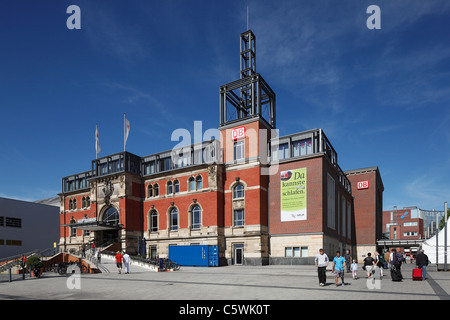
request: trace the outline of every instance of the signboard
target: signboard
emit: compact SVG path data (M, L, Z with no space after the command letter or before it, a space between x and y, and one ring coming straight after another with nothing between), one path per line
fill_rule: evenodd
M357 189L359 190L364 189L368 189L369 187L369 181L358 181L357 184Z
M236 140L238 139L245 138L245 127L243 126L240 127L232 129L231 134L232 140Z
M307 220L307 169L305 168L282 171L280 174L280 204L281 220L282 222L291 221L298 221Z
M77 223L88 223L95 222L96 220L95 216L94 218L86 218L77 220Z

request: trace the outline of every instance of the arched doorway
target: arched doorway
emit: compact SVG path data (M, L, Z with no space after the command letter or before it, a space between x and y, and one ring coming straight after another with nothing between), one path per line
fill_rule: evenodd
M113 206L111 206L106 209L102 215L101 223L105 228L100 233L101 242L101 246L105 246L119 241L119 211Z

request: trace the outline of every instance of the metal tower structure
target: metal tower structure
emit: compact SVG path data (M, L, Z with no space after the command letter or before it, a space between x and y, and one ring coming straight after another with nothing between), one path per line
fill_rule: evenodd
M250 29L240 34L240 79L224 85L220 87L220 125L221 127L241 121L245 119L252 119L257 118L261 119L265 122L272 128L276 128L276 98L275 94L259 73L256 73L256 37Z

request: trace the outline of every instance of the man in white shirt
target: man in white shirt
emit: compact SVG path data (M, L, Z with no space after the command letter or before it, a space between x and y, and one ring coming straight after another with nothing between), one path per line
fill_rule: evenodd
M328 265L329 261L329 260L328 256L324 253L323 249L320 249L318 255L316 255L315 260L315 266L317 267L318 271L319 284L320 286L324 286L326 282L326 269Z
M125 272L127 274L129 274L130 269L130 265L131 261L130 256L125 252L123 256L123 260Z

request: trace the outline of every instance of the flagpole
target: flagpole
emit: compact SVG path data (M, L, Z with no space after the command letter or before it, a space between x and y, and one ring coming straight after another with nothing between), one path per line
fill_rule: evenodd
M125 124L126 120L125 121L126 117L124 112L124 153L126 150L126 142L125 138L126 132L126 122Z
M96 132L95 136L96 140L95 141L96 145L95 143L96 156L96 160L98 159L98 155L97 150L98 152L97 147L97 141L98 137L97 139L98 128L98 124L96 124Z

